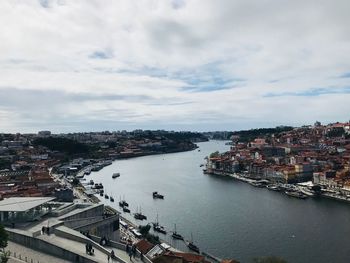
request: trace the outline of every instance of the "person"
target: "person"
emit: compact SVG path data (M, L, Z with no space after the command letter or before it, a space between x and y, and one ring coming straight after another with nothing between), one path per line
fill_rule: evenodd
M129 254L129 250L130 248L128 242L126 245L126 253Z
M112 249L111 254L111 258L114 259L115 257L114 251Z
M130 261L132 261L132 257L133 253L132 254L132 249L129 249L129 255Z
M135 243L132 247L132 254L135 259L136 256L136 247Z
M140 258L142 262L143 260L143 252L141 250Z
M108 254L108 263L109 263L110 259L110 256Z

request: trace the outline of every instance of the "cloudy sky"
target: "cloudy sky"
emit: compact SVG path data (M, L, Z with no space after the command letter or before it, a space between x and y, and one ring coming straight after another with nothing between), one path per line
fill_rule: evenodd
M94 1L64 0L1 0L0 8L0 132L33 132L47 128L55 132L136 129L213 130L231 130L291 124L295 125L312 124L316 119L324 123L350 120L350 1L346 0L288 0L136 0L98 0Z

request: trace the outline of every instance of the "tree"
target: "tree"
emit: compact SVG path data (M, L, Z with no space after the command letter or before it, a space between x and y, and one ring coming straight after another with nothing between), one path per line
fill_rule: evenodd
M4 226L0 224L0 249L4 249L7 245L8 238L8 234L5 229Z
M9 255L10 254L9 251L4 251L5 247L7 247L8 238L8 234L5 229L3 225L0 224L0 250L1 248L0 255L0 262L2 263L6 263L8 261Z
M150 230L151 227L148 223L147 225L141 226L139 226L140 234L141 232L142 236L146 237Z
M215 151L217 152L214 152L210 154L210 158L214 158L219 157L220 154L219 151Z

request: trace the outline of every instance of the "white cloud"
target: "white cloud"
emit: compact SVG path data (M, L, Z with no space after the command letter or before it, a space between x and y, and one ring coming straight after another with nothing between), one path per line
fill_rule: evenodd
M58 130L101 129L105 127L119 128L130 127L167 128L216 129L212 126L228 129L291 123L299 124L312 122L316 119L327 121L349 119L350 104L345 103L349 96L347 88L342 94L332 94L331 90L349 87L350 78L339 78L342 74L350 72L350 18L347 12L350 6L349 1L272 1L228 0L214 1L206 0L158 1L154 0L134 1L87 1L45 0L39 1L0 1L0 93L5 95L10 88L17 95L11 97L12 104L0 105L2 129L19 130L35 130L47 127ZM35 95L39 104L34 107L14 98L28 95L28 91ZM329 94L309 94L317 89L330 90ZM51 101L49 108L43 100ZM79 95L89 97L82 100ZM275 93L279 97L268 96Z

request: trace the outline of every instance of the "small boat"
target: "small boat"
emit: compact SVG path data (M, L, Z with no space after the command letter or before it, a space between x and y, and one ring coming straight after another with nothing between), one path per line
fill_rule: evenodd
M198 247L193 243L193 237L191 232L191 240L187 245L189 249L197 253L200 253L200 251Z
M204 165L205 164L200 164L200 167L203 167Z
M301 199L306 199L308 196L300 192L290 191L285 191L285 194L291 197L293 197Z
M121 200L121 199L120 197L119 206L123 208L126 207L130 206L129 205L125 200Z
M172 238L180 240L184 240L183 236L178 233L177 234L176 228L176 224L174 224L174 232L172 234Z
M153 228L155 232L158 232L163 234L167 234L167 233L164 227L159 224L158 217L158 213L157 215L156 222L151 223L153 224Z
M123 212L130 213L130 211L127 207L123 207Z
M135 219L140 220L147 220L147 217L141 213L135 213L134 216Z
M154 193L152 194L154 199L164 199L164 196L155 191L156 192L152 192Z
M276 191L280 191L280 188L278 186L274 185L268 185L266 188L269 190Z
M103 192L100 192L100 196L103 197Z
M94 185L94 181L92 180L90 180L89 183L90 185Z
M254 181L253 181L249 183L251 184L251 185L255 187L261 188L265 187L265 185L261 183Z
M140 212L136 212L134 215L134 218L138 220L147 220L147 216L143 215L141 211L141 206L140 208Z
M112 178L114 179L118 177L120 177L120 173L113 173Z
M106 194L104 195L105 199L109 199L109 196Z
M109 198L111 202L114 202L114 199L111 195L110 198Z

